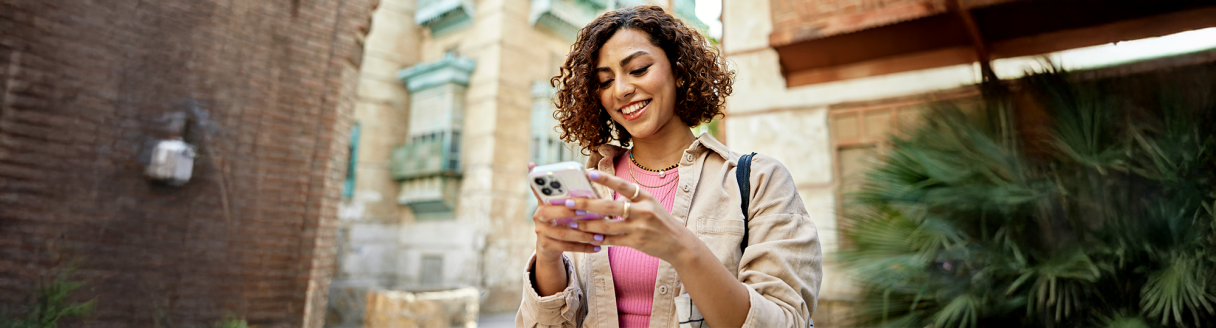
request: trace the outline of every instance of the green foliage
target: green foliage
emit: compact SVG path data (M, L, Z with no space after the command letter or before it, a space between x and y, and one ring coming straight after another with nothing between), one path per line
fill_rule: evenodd
M877 327L1199 327L1216 319L1216 251L1216 145L1216 85L1206 78L1188 79L1144 77L1078 82L1066 72L1051 70L1026 77L1023 89L1051 118L1048 158L1027 158L1007 137L1010 131L993 131L985 114L1006 111L1011 102L989 99L989 108L970 116L949 104L941 104L926 114L925 124L905 137L896 137L858 193L851 194L843 207L842 232L848 241L836 255L861 287L861 300L853 308L853 325Z
M0 318L0 327L7 328L50 328L59 327L59 322L64 319L84 317L92 313L97 299L95 299L82 303L74 303L69 299L73 291L77 290L86 283L69 279L70 273L64 273L59 275L48 285L38 288L34 304L27 309L24 314L15 319Z
M246 320L238 318L231 314L227 314L223 320L215 324L215 328L249 328L248 324Z

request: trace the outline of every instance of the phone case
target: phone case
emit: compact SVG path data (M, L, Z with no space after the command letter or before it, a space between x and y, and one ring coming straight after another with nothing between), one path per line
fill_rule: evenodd
M535 167L528 176L528 183L544 203L549 203L552 199L581 198L599 199L600 197L586 176L585 170L581 163L570 161Z

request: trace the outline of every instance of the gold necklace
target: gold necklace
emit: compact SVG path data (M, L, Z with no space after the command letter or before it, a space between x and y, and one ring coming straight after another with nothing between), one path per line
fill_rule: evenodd
M660 188L669 185L675 181L677 180L675 179L669 180L666 182L656 186L652 186L644 184L639 181L634 174L633 169L631 166L628 171L631 177L637 184L645 187L654 189L655 188Z

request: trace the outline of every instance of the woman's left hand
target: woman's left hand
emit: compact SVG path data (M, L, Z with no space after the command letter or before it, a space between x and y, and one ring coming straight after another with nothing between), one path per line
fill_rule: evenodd
M588 176L592 182L603 185L615 191L625 199L619 200L574 199L566 204L572 209L612 216L619 216L624 220L576 221L578 230L604 235L603 241L596 244L627 246L673 264L692 246L701 242L684 224L672 216L653 195L634 184L614 176L595 171L589 171ZM636 197L630 200L625 200L637 193ZM629 202L627 214L625 203Z

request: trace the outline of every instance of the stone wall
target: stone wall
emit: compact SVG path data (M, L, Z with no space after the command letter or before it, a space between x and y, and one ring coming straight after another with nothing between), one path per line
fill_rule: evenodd
M362 59L362 46L374 0L249 1L189 0L136 1L0 0L0 175L0 306L30 305L33 288L69 266L88 284L74 298L98 300L94 318L71 326L154 326L154 322L181 327L209 327L229 311L261 327L320 327L330 279L333 270L334 228L344 172L358 68ZM182 138L199 149L192 181L178 188L147 182L142 173L152 145L157 139Z

